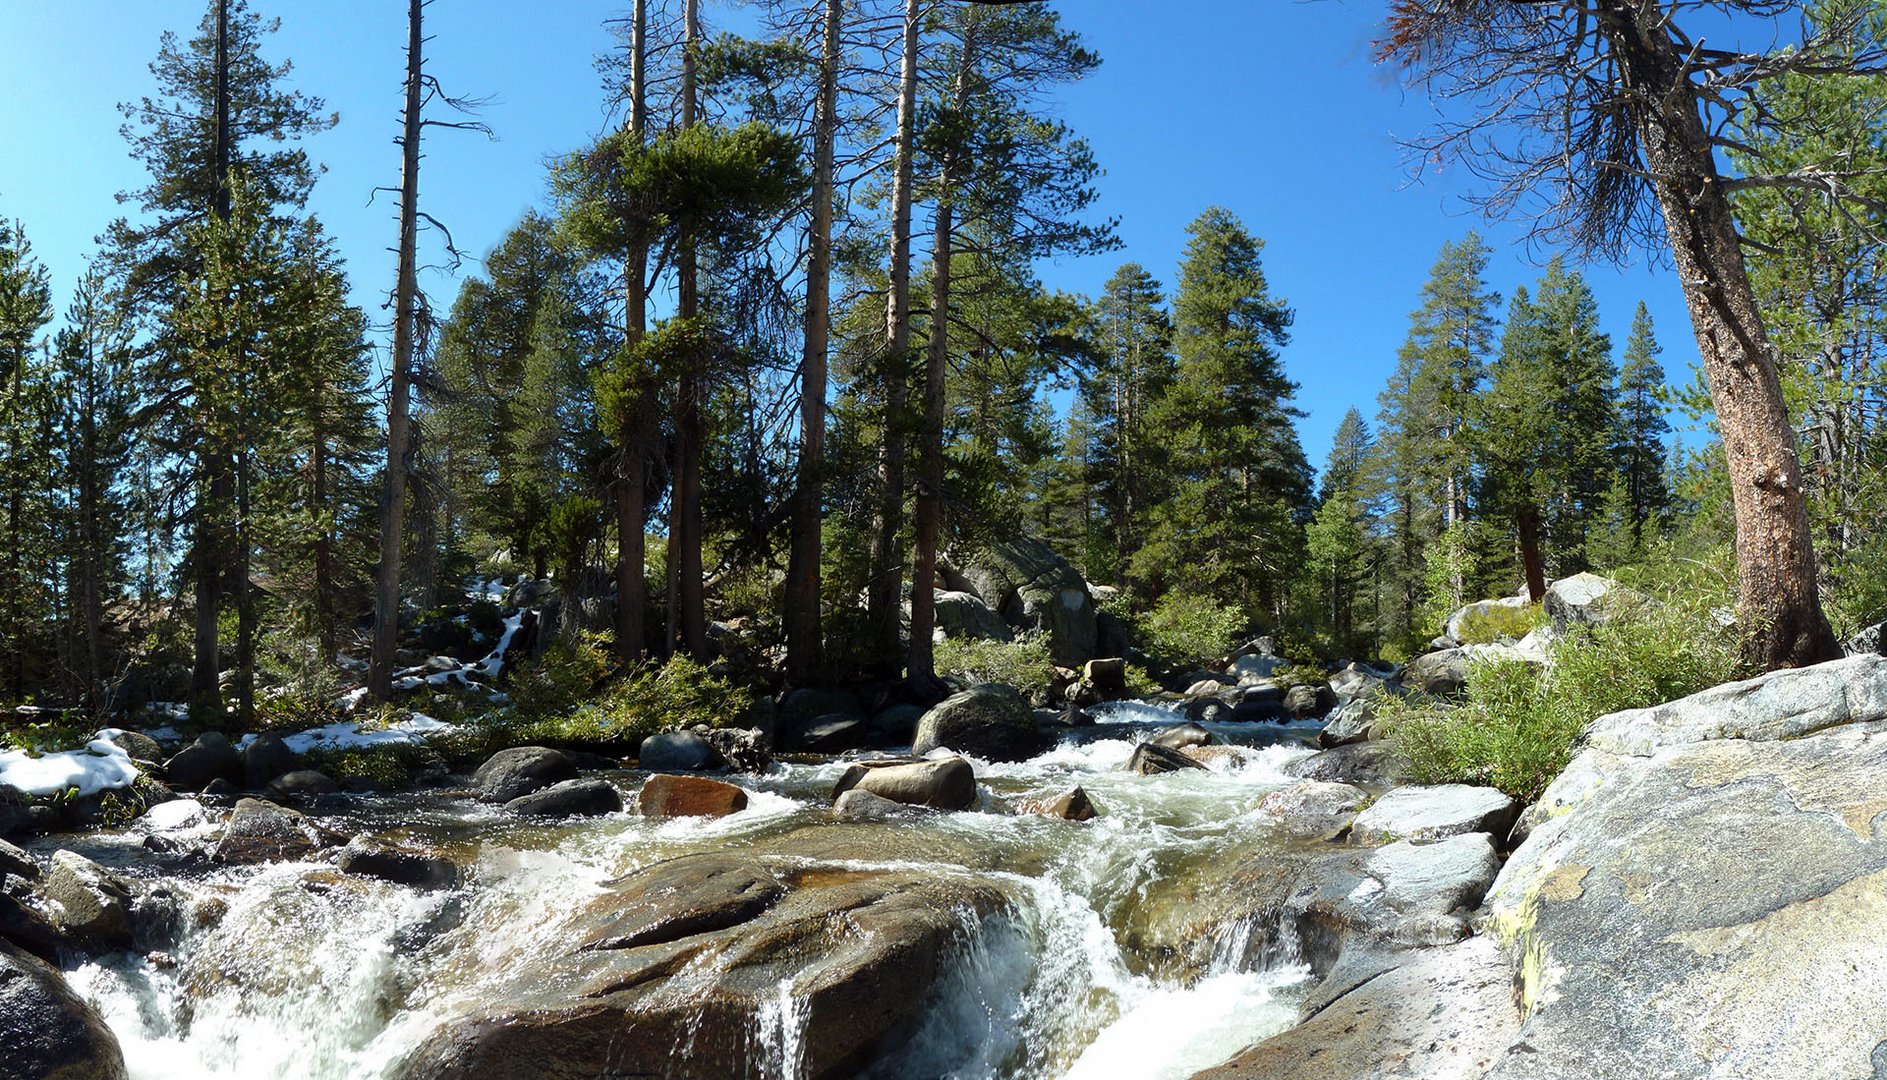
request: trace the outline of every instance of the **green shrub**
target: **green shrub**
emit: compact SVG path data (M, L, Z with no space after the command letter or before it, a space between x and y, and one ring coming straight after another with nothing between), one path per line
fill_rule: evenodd
M1461 782L1493 785L1527 802L1536 798L1570 760L1573 744L1591 721L1607 713L1659 704L1752 674L1740 657L1738 634L1718 617L1718 592L1694 586L1654 589L1655 601L1603 625L1573 629L1550 646L1551 665L1544 674L1537 665L1516 661L1477 662L1469 670L1467 702L1452 708L1431 702L1385 699L1379 705L1381 720L1394 733L1411 762L1416 779L1424 783ZM1681 574L1662 583L1686 580Z
M935 644L934 665L939 675L953 675L973 683L1000 683L1014 687L1026 696L1038 691L1046 692L1054 681L1054 666L1046 635L1026 631L1008 643L969 638L947 638Z
M1462 644L1490 644L1504 639L1517 641L1551 621L1540 604L1532 604L1520 607L1498 605L1473 610L1462 618L1459 639Z
M1238 609L1197 594L1173 592L1162 597L1139 622L1138 629L1149 653L1162 661L1177 666L1196 664L1222 657L1232 649L1247 626L1247 620Z
M515 713L527 722L562 717L590 700L615 669L615 659L603 635L586 634L574 639L561 636L540 655L513 672L504 687L513 700Z
M431 746L407 743L388 743L339 749L317 749L308 754L308 768L317 769L344 786L363 785L373 790L394 790L409 786L415 774L442 761L441 751Z
M753 704L752 695L685 657L677 656L660 665L649 665L608 683L602 690L558 712L544 712L543 705L554 695L542 693L533 707L491 717L456 739L451 746L455 753L468 755L520 744L568 745L633 754L648 735L703 724L716 728L738 722ZM562 678L570 678L571 668L561 666Z

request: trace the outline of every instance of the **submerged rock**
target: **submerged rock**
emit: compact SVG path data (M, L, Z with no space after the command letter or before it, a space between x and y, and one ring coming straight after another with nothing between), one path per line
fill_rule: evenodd
M556 750L544 747L529 746L509 748L494 754L482 764L473 777L474 786L483 802L504 803L562 781L576 779L579 774L577 767L567 756Z
M212 862L223 865L239 865L305 859L321 849L345 845L347 838L324 828L299 812L258 799L244 798L238 802L210 856Z
M884 821L903 815L914 809L909 805L888 799L865 790L855 788L840 793L833 804L833 812L840 820L859 822Z
M1076 822L1092 820L1098 813L1085 790L1078 785L1071 789L1051 798L1024 804L1023 810L1032 813Z
M1027 701L1014 688L999 684L982 684L952 696L931 709L919 723L911 751L920 757L940 747L988 761L1008 762L1027 760L1041 750L1041 740L1034 716Z
M7 1076L30 1080L123 1080L126 1069L121 1047L101 1017L70 988L59 971L46 962L0 940L0 1049L0 1070Z
M672 774L659 774L648 778L639 792L637 800L639 810L644 816L661 818L698 816L721 817L744 810L748 803L747 793L737 786L704 777Z
M976 780L972 766L962 756L906 763L880 764L854 764L847 769L835 786L834 799L856 788L901 804L949 810L967 809L976 802Z
M341 852L337 866L344 872L427 890L456 887L459 879L458 866L448 859L375 841L365 841L357 839Z
M763 1017L776 1015L783 985L791 987L801 1077L824 1080L856 1075L920 1018L956 944L984 918L1011 902L1002 885L977 875L935 869L878 871L774 861L741 854L701 854L665 861L624 879L570 920L569 947L538 958L432 1034L396 1071L415 1080L670 1075L678 1046L687 1046L687 1073L694 1076L754 1076L766 1073Z
M1137 745L1124 768L1140 775L1153 775L1190 769L1204 770L1208 767L1200 761L1179 750L1149 742Z

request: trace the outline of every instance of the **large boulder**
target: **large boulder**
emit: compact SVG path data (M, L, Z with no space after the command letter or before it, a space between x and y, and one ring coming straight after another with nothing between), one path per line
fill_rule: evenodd
M0 840L0 879L9 874L27 880L36 880L42 875L39 865L28 852L4 840Z
M973 593L939 590L935 592L935 614L936 626L945 636L1008 642L1014 640L1014 632L1003 616L993 609L979 596Z
M1156 733L1146 741L1156 745L1176 750L1180 750L1190 747L1211 745L1217 741L1212 732L1196 723L1188 722L1169 727Z
M1284 706L1294 719L1313 719L1325 717L1336 705L1336 696L1324 683L1300 683L1289 688L1284 699Z
M1595 1061L1617 1076L1846 1078L1879 1075L1887 1039L1887 966L1880 962L1878 942L1887 938L1887 838L1880 826L1887 804L1887 659L1876 655L1783 672L1593 725L1596 738L1540 800L1549 809L1503 870L1488 896L1488 925L1507 953L1526 1021L1512 1049L1487 1075L1507 1080L1588 1077Z
M1531 601L1524 595L1471 602L1452 612L1445 621L1442 636L1458 644L1468 643L1476 622L1511 611L1520 611L1528 607Z
M1323 751L1292 762L1285 767L1285 772L1295 778L1354 784L1371 788L1382 788L1405 782L1410 774L1410 763L1391 740L1380 740L1346 745Z
M1552 582L1547 589L1543 605L1556 626L1562 630L1573 625L1602 623L1628 613L1648 601L1644 596L1626 588L1615 581L1588 571Z
M243 758L223 734L207 731L165 763L165 775L170 786L183 790L201 790L214 780L221 779L240 784L246 779Z
M1403 688L1435 697L1451 697L1459 695L1465 688L1470 664L1474 654L1467 648L1457 647L1425 653L1411 660L1402 673Z
M127 1074L120 1044L99 1015L69 987L58 969L4 941L0 941L0 1049L0 1073L23 1080L122 1080Z
M963 573L982 600L1002 615L1012 628L1045 631L1055 663L1074 668L1094 657L1098 638L1095 607L1086 582L1073 565L1040 539L1023 536L993 544L976 556Z
M642 769L658 772L686 772L720 768L725 762L712 743L702 735L692 731L671 731L650 736L643 740L638 751L638 764Z
M1125 766L1127 771L1148 776L1190 770L1206 770L1208 766L1196 758L1180 750L1152 742L1138 744Z
M580 773L575 763L559 751L544 747L528 746L511 748L499 751L484 762L473 776L473 785L482 801L502 804L556 783L577 778Z
M918 724L911 752L920 757L942 747L987 761L1023 761L1041 751L1041 737L1027 700L1014 688L999 684L981 684L952 696L930 709Z
M1373 703L1365 697L1341 703L1327 718L1326 723L1318 738L1319 746L1328 749L1372 740L1380 737L1376 724L1376 713Z
M558 783L507 802L504 809L521 815L544 817L597 816L620 812L625 807L620 792L606 780L579 778Z
M1257 810L1292 834L1315 836L1335 833L1349 825L1369 797L1365 791L1350 784L1312 780L1301 780L1267 793L1258 804Z
M300 768L301 760L286 744L280 736L273 733L263 733L255 737L242 749L243 782L248 789L260 790L276 779Z
M551 939L563 943L493 979L410 1055L396 1072L413 1080L666 1075L673 1071L678 1047L685 1046L689 1076L770 1076L783 1041L798 1049L794 1074L815 1080L859 1075L917 1024L959 944L981 921L1013 902L1003 885L982 876L934 868L882 870L816 865L736 853L711 853L665 860L611 885L601 898L568 918L568 930ZM781 988L791 986L791 1015L780 1015Z
M855 788L901 804L951 810L967 809L976 802L976 781L972 765L962 757L948 757L933 760L878 765L863 763L850 766L834 787L834 800Z
M1358 841L1379 843L1394 840L1435 840L1470 833L1488 833L1504 836L1521 808L1514 800L1498 789L1457 784L1400 788L1385 794L1356 818L1353 834Z
M1194 1080L1421 1080L1479 1077L1489 1060L1506 1049L1519 1024L1510 997L1511 974L1489 939L1475 938L1451 946L1400 955L1373 967L1367 977L1354 980L1301 1024L1264 1041L1222 1065L1195 1075ZM1588 1077L1619 1075L1595 1068L1580 1075Z

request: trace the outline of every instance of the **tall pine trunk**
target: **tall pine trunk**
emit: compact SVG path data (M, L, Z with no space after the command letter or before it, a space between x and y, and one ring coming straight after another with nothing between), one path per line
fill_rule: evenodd
M1629 0L1610 0L1601 14L1601 29L1612 45L1684 292L1718 421L1730 477L1735 520L1741 620L1750 659L1768 669L1809 665L1841 656L1841 650L1820 607L1815 559L1795 440L1774 357L1745 266L1733 216L1679 49L1664 29L1662 8Z
M423 0L409 0L409 32L402 140L402 172L394 340L389 398L388 451L381 511L380 563L376 583L376 610L369 685L371 694L382 701L390 696L400 610L400 588L410 429L410 376L417 325L416 243L417 221L417 194L423 82Z
M615 502L618 532L616 634L618 659L625 665L637 663L645 653L646 583L646 482L647 422L646 383L639 368L626 371L625 403L618 433L620 452L617 467ZM625 316L624 333L625 360L646 334L646 304L647 246L639 240L632 244L625 258L624 273ZM631 36L631 97L629 126L632 137L639 143L646 137L647 117L646 66L647 0L634 0Z
M880 655L893 670L901 650L903 627L901 604L904 560L899 539L903 529L906 445L904 424L911 335L912 210L914 198L914 150L918 53L921 33L922 0L905 0L891 220L892 240L886 311L886 343L881 372L884 386L883 430L879 456L879 501L876 514L867 593L867 623Z
M707 655L703 553L702 482L701 471L705 437L702 417L706 356L696 356L687 366L680 377L676 414L676 466L672 502L674 557L671 561L671 607L683 650L699 660ZM696 65L700 35L699 0L686 0L684 13L685 33L682 67L681 125L684 129L695 126L698 111ZM684 225L678 246L677 316L685 321L696 319L700 313L698 252L693 229Z
M815 117L811 216L800 406L800 450L792 516L791 550L785 588L784 627L787 640L787 675L790 682L802 684L813 677L821 662L820 572L827 375L830 320L830 288L834 190L834 151L841 44L842 0L825 0L817 112Z
M228 454L220 446L208 445L199 453L199 499L207 499L209 505L197 506L193 547L195 639L191 697L192 718L203 724L219 722L224 709L220 689L220 628L221 600L226 588L228 538L221 521L232 492ZM218 0L213 58L214 110L212 157L213 179L212 213L223 222L229 219L232 206L229 171L232 158L230 116L228 0Z

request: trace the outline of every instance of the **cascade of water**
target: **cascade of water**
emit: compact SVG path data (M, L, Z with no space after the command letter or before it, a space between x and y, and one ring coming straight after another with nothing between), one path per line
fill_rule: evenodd
M804 1041L809 1015L806 998L794 994L792 977L780 979L776 996L762 1005L756 1018L756 1033L762 1075L768 1080L802 1080L804 1073L805 1051Z

